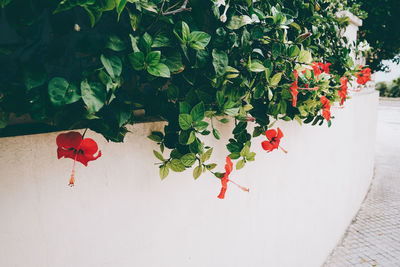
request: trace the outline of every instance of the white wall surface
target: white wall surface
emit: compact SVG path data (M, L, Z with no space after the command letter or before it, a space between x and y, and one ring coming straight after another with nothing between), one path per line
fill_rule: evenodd
M76 186L70 189L67 185L73 161L69 159L57 159L55 139L58 133L0 138L0 267L142 267L237 267L303 267L320 266L339 240L358 209L368 189L373 173L373 168L377 99L377 92L355 95L343 108L332 110L335 117L332 127L300 126L295 122L279 124L285 135L280 144L289 151L288 155L278 151L267 154L261 148L262 137L255 139L252 148L257 152L256 161L231 174L232 179L250 188L250 194L230 185L224 201L217 198L221 182L210 174L204 174L195 182L190 171L171 175L161 182L152 152L156 145L145 137L152 130L160 129L163 123L147 123L134 125L123 144L106 143L99 135L88 131L87 136L96 139L104 155L87 166L77 165ZM228 151L221 146L216 149L212 158L220 163L219 170L223 171L223 162ZM220 128L223 137L229 138L230 128Z

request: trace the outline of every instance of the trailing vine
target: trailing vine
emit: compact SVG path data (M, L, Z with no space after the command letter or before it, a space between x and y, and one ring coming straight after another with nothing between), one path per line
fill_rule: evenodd
M153 153L159 161L160 176L163 180L171 171L180 172L192 167L195 180L208 169L226 185L233 165L232 160L237 160L236 169L242 169L247 162L255 160L256 153L251 151L252 138L266 134L262 147L269 152L280 147L279 142L283 135L280 129L271 129L276 120L281 120L316 125L331 124L330 108L337 102L343 105L347 95L348 80L365 84L371 78L367 68L354 65L347 40L341 35L349 20L335 14L347 7L334 1L298 0L247 1L231 0L74 0L51 1L0 0L2 29L9 38L0 44L0 63L2 67L0 71L0 127L6 130L10 114L20 115L28 113L35 120L47 124L57 130L88 128L101 134L109 141L122 142L128 130L126 126L140 119L132 110L144 110L146 117L156 117L167 122L163 132L151 132L148 137L159 145L159 150ZM204 136L211 135L220 140L220 133L214 122L227 123L232 120L236 123L226 148L229 152L225 173L215 172L216 163L209 162L213 149L203 142ZM66 149L75 162L79 153L86 154L79 146L83 139L72 134L78 143ZM247 130L248 124L255 124L252 133Z

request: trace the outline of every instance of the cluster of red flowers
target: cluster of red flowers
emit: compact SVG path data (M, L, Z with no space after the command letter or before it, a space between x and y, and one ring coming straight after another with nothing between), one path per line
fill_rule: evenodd
M371 80L371 69L369 68L363 68L363 66L360 66L360 72L357 73L357 83L361 85L363 85L367 83L367 82Z
M93 156L98 150L97 143L93 139L89 138L82 139L84 138L80 133L73 131L70 132L59 134L56 139L56 143L58 147L57 151L58 159L63 158L70 158L74 160L72 172L71 177L69 183L70 187L74 185L75 175L75 163L76 161L80 162L87 167L88 162L95 160L101 156L101 151L98 152L97 156Z
M324 96L323 95L320 99L320 101L323 105L323 117L328 121L329 121L331 116L330 109L330 101Z
M218 198L223 199L225 198L225 194L227 190L228 181L234 184L244 191L249 192L249 189L240 185L233 181L229 179L229 175L230 175L233 169L233 164L229 156L226 157L225 171L224 175L221 179L221 183L222 185L220 193L218 196Z

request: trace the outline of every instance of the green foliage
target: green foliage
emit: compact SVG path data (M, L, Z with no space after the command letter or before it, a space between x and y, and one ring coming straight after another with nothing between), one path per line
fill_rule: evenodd
M386 82L381 82L376 84L376 89L378 90L381 97L400 97L400 78L398 78L394 80L389 84L385 83Z
M163 132L152 132L148 137L160 146L160 152L154 151L155 156L160 162L160 176L163 180L171 171L180 172L192 167L195 180L206 170L213 172L216 164L209 162L213 150L203 143L203 136L211 135L218 140L222 137L216 122L234 121L236 126L226 146L232 159L238 159L235 168L239 169L255 159L255 153L250 151L252 138L263 134L277 120L294 120L305 123L322 124L320 96L325 96L331 101L338 101L339 77L355 75L345 37L340 37L340 32L346 25L346 19L336 18L335 13L345 7L335 1L323 1L318 4L315 0L229 1L204 0L189 0L190 9L177 0L95 0L31 1L28 6L24 0L2 0L0 4L2 11L1 34L8 37L0 45L0 75L0 128L7 127L9 114L30 114L32 118L60 129L86 127L102 134L107 140L122 142L127 131L126 125L138 120L131 111L135 109L143 109L146 115L159 117L167 122ZM299 83L320 88L314 91L299 90L297 105L293 107L290 89L294 81L294 69L300 73ZM306 70L314 62L331 62L330 75L322 74L318 81L312 72ZM248 121L254 122L255 126L253 133L247 130Z
M390 59L399 64L400 60L399 53L400 55L400 22L397 15L400 14L400 5L398 0L387 0L383 1L367 0L348 0L348 1L352 8L350 10L354 12L362 18L363 18L363 24L359 32L360 41L366 40L372 48L368 55L367 63L375 70L385 70L388 66L383 65L381 61L385 59Z

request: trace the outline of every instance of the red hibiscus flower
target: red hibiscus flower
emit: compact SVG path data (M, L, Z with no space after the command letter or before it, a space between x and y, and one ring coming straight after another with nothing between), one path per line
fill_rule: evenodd
M278 126L277 131L273 129L267 130L265 134L268 140L269 141L263 141L261 144L263 149L269 152L273 151L275 149L281 148L283 152L287 153L287 151L280 146L280 139L284 136L282 131L281 131L279 127Z
M327 63L325 64L321 62L319 62L318 65L322 70L324 72L328 74L329 74L329 70L330 72L329 68L331 64L332 65L331 63Z
M360 66L360 72L357 73L357 83L361 85L363 85L367 83L367 82L371 80L371 69L369 68L363 68L363 66Z
M346 98L347 94L348 84L347 86L348 80L348 78L344 76L340 79L341 85L340 90L338 92L339 97L341 98L341 102L340 105L342 106Z
M97 156L93 156L98 150L97 143L93 139L87 138L83 139L83 136L77 132L71 131L71 132L59 134L56 139L56 143L58 147L57 151L58 159L63 158L61 157L74 159L74 162L72 172L69 184L70 186L74 186L75 170L75 163L76 161L80 162L86 166L89 161L95 160L101 156L101 151L99 151Z
M320 100L323 105L323 117L328 121L329 121L331 116L330 109L330 101L324 96L323 95L320 99Z
M292 104L294 108L296 106L298 90L297 91L298 87L298 78L299 76L297 70L294 70L295 81L293 82L291 88L290 86L290 90L292 95Z
M234 184L244 191L249 192L249 189L240 185L233 181L229 179L229 176L233 169L233 164L229 156L226 157L225 171L224 175L221 179L221 183L222 185L220 193L217 198L224 199L227 188L228 182L230 182Z
M319 79L319 76L322 72L319 66L316 62L313 62L313 65L311 67L313 68L314 74L314 76L318 82Z

